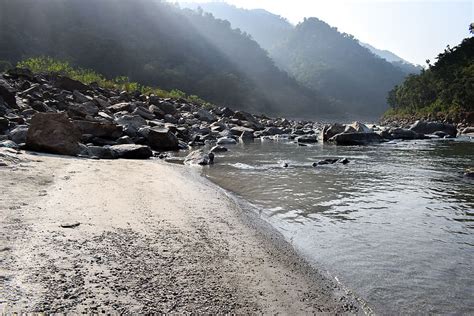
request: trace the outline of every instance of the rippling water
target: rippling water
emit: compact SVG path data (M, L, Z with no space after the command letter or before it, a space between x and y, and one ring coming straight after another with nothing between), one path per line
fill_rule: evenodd
M474 141L462 140L411 141L364 147L340 147L324 145L301 147L287 141L258 141L231 147L231 152L216 156L217 164L203 171L208 178L251 203L307 258L327 270L368 302L378 313L474 313L474 181L462 177L463 169L474 166ZM312 168L310 164L321 159L347 157L352 162L347 165L337 164ZM288 168L281 168L286 161Z

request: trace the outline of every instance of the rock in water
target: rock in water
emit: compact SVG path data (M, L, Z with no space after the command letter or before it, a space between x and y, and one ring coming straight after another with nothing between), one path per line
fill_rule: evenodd
M400 128L391 128L386 132L387 133L381 132L383 137L386 133L387 135L387 138L392 139L397 139L410 140L422 138L423 135L420 135L416 132L412 130Z
M147 159L151 157L153 153L150 147L142 145L126 144L123 144L119 145L115 145L110 147L110 149L114 151L116 153L116 157L126 159Z
M306 136L301 136L296 139L298 143L306 143L304 144L311 143L317 143L318 141L318 137L315 135L304 135Z
M196 150L188 155L185 160L185 164L192 165L199 165L203 166L213 164L214 162L214 155L211 151L211 153L207 153L202 150Z
M464 177L471 179L474 179L474 169L467 169L464 173Z
M226 152L229 150L225 147L221 146L217 145L218 146L215 146L209 151L213 153L219 153Z
M345 126L341 124L335 123L336 124L328 125L324 126L323 130L321 131L320 138L323 142L327 142L328 140L336 135L344 132L345 128Z
M334 142L338 145L366 145L372 143L379 143L383 141L383 138L379 135L375 133L341 133L331 138L329 141Z
M356 121L351 124L346 126L346 130L347 132L364 133L372 133L373 131L364 124Z
M81 137L81 133L77 127L70 121L65 113L37 113L32 119L27 133L26 144L27 148L36 151L42 151L56 154L76 156L81 152L81 148L79 144Z
M222 137L217 140L217 145L230 145L237 144L237 141L235 139L228 137Z
M456 137L457 135L457 130L455 126L451 124L435 122L417 121L410 128L410 130L423 134L433 134L436 132L443 132L447 134L452 137Z
M179 141L175 134L172 133L169 129L165 128L154 127L149 129L147 137L148 141L148 145L155 150L179 150Z

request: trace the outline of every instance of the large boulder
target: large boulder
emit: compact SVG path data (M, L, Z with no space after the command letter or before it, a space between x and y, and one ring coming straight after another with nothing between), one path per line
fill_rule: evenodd
M411 140L420 138L420 135L416 132L412 130L400 128L392 128L387 131L388 133L388 138L395 139Z
M175 105L173 103L166 101L163 100L156 96L151 95L149 100L150 104L154 105L165 114L171 114L171 115L175 114L177 110L176 109Z
M217 121L217 120L216 116L211 113L207 110L203 109L199 109L196 114L197 118L202 121L211 122Z
M73 117L75 116L84 117L88 116L92 117L96 116L98 114L99 110L98 106L93 101L89 101L81 104L75 104L71 106L68 108L68 112L72 118Z
M212 152L208 153L202 150L196 150L189 154L185 159L184 163L190 165L200 165L202 166L209 165L214 163L214 155Z
M127 134L128 135L134 137L140 128L147 125L147 123L145 119L138 115L130 115L126 114L121 116L116 117L115 122L119 125L123 126L124 129Z
M115 139L120 138L123 134L122 127L115 124L111 122L99 122L79 120L80 121L74 121L74 123L79 130L80 130L82 134L92 135L93 137L97 137L109 139Z
M150 111L146 108L142 106L137 106L133 113L132 114L141 116L143 118L148 120L152 120L156 118L155 114Z
M81 137L81 131L70 121L65 113L37 113L32 119L27 134L26 145L29 150L42 151L50 153L75 156L81 152L81 148L79 144Z
M109 110L115 113L115 112L119 112L123 111L130 112L132 108L132 104L129 102L122 102L124 103L119 103L109 106L108 107Z
M278 127L267 127L262 131L262 135L265 136L269 136L280 135L285 134L285 131Z
M246 126L255 130L260 130L264 128L262 124L251 114L243 111L237 111L233 116L233 118L238 120L247 122L247 124L243 124Z
M152 149L157 150L179 150L179 141L175 134L173 134L168 128L153 127L148 130L147 140L148 144Z
M364 124L356 121L349 125L346 125L344 133L372 133L373 131Z
M9 124L10 124L8 119L3 117L0 117L0 134L5 132L9 128Z
M244 133L251 133L253 136L254 131L253 129L245 127L239 126L235 126L230 129L230 133L235 136L239 137Z
M27 135L28 131L28 126L24 125L19 125L14 128L14 129L10 131L9 136L10 139L14 142L18 144L21 144L26 142Z
M320 138L323 142L327 142L330 139L336 135L344 132L345 130L345 126L341 124L337 123L333 124L324 126L320 134Z
M117 158L128 159L147 159L151 157L153 153L150 147L142 145L128 144L122 144L120 145L115 145L110 147L110 149L114 151Z
M7 81L0 77L0 97L6 102L9 107L17 109L18 107L16 100L16 91Z
M333 142L339 145L365 145L373 143L379 143L383 141L383 138L379 135L375 133L343 133L336 135L328 141Z
M68 77L59 76L56 78L55 85L56 87L61 89L66 90L73 92L74 91L84 92L90 89L89 88L89 87L79 81L68 78Z
M115 159L119 158L117 152L110 148L111 147L93 146L88 146L85 153L88 156L92 158L105 159Z
M457 130L455 126L451 124L435 122L420 121L416 121L409 129L418 133L427 135L428 134L433 134L436 132L443 132L452 137L456 137L457 133Z

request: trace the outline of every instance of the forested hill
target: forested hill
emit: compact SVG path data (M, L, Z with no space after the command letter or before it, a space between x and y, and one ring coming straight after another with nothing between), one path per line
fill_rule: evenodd
M382 114L388 107L386 101L387 94L393 87L404 79L405 73L390 63L372 54L368 49L361 46L351 35L339 33L335 28L316 18L310 18L297 25L294 31L273 51L272 55L278 65L284 68L298 80L315 91L320 91L328 97L340 101L340 107L348 112L364 114L368 116Z
M390 92L388 101L392 109L389 113L393 115L410 115L418 117L429 115L436 115L440 114L450 116L456 120L465 113L474 112L474 38L470 37L463 40L461 44L453 48L448 48L442 53L438 55L436 63L418 75L411 75L405 81Z
M29 57L43 55L69 61L76 66L91 68L110 77L125 75L140 83L160 87L167 90L179 89L212 102L258 113L296 115L320 115L335 110L328 101L313 90L304 87L275 66L264 50L248 36L237 30L232 29L229 22L215 19L212 15L181 9L173 5L158 1L142 0L80 0L16 0L12 1L0 1L0 60L7 61L12 64Z
M338 109L351 114L359 114L363 116L374 117L383 113L388 107L386 100L386 95L393 86L403 81L404 77L411 71L401 64L393 64L377 56L368 49L360 45L359 41L347 34L342 33L316 18L309 18L295 27L283 18L262 10L250 10L242 9L223 3L203 3L201 4L181 4L196 10L200 8L213 14L217 17L230 21L233 27L249 33L261 46L267 50L278 66L286 71L307 87L324 95L335 103Z

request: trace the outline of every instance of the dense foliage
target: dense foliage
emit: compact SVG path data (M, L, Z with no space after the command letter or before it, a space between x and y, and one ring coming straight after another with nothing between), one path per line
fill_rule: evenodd
M321 114L324 109L331 109L329 102L309 89L304 87L275 66L273 62L254 40L239 30L233 30L228 22L216 19L212 15L181 9L165 2L145 0L124 1L112 0L17 0L13 1L0 1L0 59L12 65L23 59L39 56L50 56L56 59L69 61L73 65L94 70L110 78L123 75L144 85L158 86L167 91L179 89L190 95L197 95L212 102L255 112L263 112L271 114Z
M399 60L389 62L377 56L350 35L341 33L327 24L315 18L308 19L295 27L286 20L263 10L252 10L240 9L224 3L202 3L198 4L183 4L194 9L209 11L217 17L225 19L231 22L232 26L240 29L250 34L261 46L267 50L278 66L286 71L311 90L316 91L330 99L335 107L342 112L346 112L351 116L357 115L374 118L383 113L388 107L386 100L387 93L395 85L401 82L408 73L419 72L417 67Z
M453 48L448 48L442 53L438 55L436 63L418 75L411 75L401 84L397 86L389 93L388 102L392 109L388 115L401 114L421 115L434 114L441 112L447 113L452 112L469 112L474 111L474 38L470 37L463 40L461 44Z

